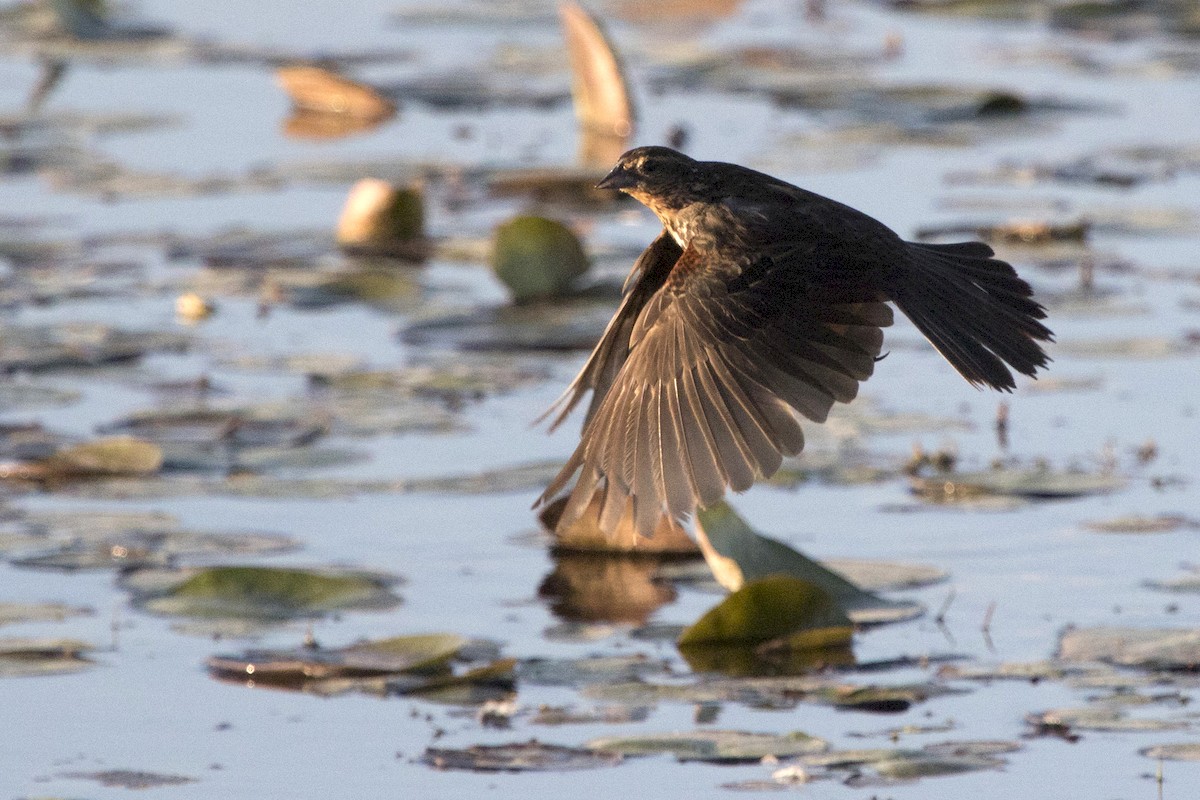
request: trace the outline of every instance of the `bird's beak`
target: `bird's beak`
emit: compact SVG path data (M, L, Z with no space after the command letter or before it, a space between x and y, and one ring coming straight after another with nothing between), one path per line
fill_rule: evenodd
M636 183L636 178L622 167L618 165L604 177L601 181L596 184L596 188L600 189L621 190L633 187Z

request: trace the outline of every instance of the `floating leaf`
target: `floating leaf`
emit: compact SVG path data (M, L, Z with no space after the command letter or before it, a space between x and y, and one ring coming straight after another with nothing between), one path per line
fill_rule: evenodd
M69 772L60 774L66 778L91 780L99 782L104 787L130 789L147 789L196 783L197 779L184 776L155 773L139 770L115 769L95 772Z
M35 604L17 603L6 603L0 602L0 625L32 622L61 621L71 617L94 614L93 608L70 606L58 603L39 603Z
M1084 523L1085 528L1092 531L1103 533L1131 533L1142 534L1171 532L1183 528L1191 528L1200 527L1200 523L1180 515L1163 515L1149 516L1129 515L1103 520Z
M128 436L113 436L70 447L56 453L45 463L52 476L71 477L128 476L153 475L163 466L163 452L157 445Z
M424 763L440 770L463 770L486 772L569 771L615 765L621 762L621 757L613 753L545 744L532 740L528 742L498 745L478 745L464 749L428 748L422 757Z
M305 647L289 650L252 650L240 656L218 656L210 658L206 663L213 676L222 680L245 681L281 688L303 689L314 688L312 684L334 678L356 678L391 675L397 673L427 671L436 668L446 668L446 664L468 641L454 634L428 634L396 637L358 644L349 647L328 650Z
M522 682L534 685L549 686L591 687L603 684L615 684L667 673L667 664L660 660L651 659L643 654L624 656L594 656L575 659L556 659L536 658L523 660L519 665L518 674Z
M320 615L346 609L380 609L393 607L401 601L387 589L392 581L378 575L359 572L326 570L322 571L269 567L226 566L184 571L176 575L175 583L164 590L140 599L141 606L154 613L205 618L227 617L268 621Z
M1185 743L1158 745L1140 750L1140 754L1153 759L1188 761L1200 761L1200 743L1189 742Z
M681 761L699 761L715 763L738 763L757 762L767 757L786 758L821 752L827 749L828 742L801 732L794 732L782 735L726 730L705 730L682 733L668 733L629 737L611 737L592 740L585 745L588 749L617 753L625 757L664 754L671 754Z
M941 583L948 579L948 573L934 565L869 559L830 558L820 562L823 566L844 577L860 590L867 592L921 588ZM850 608L848 612L854 622L863 623L867 621L854 613L858 609Z
M1069 730L1098 731L1103 732L1126 731L1130 732L1147 731L1180 730L1190 726L1186 721L1143 718L1132 718L1113 708L1063 708L1027 715L1026 722L1040 728L1059 728Z
M1125 480L1113 474L1064 471L1055 471L1045 467L1036 467L1031 469L1003 468L971 473L956 473L926 477L918 476L911 478L911 484L914 492L930 500L941 502L951 502L970 499L984 495L1012 496L1033 499L1061 499L1113 492L1125 487Z
M1005 741L966 741L930 744L920 749L886 749L831 751L827 753L804 757L802 763L806 766L821 767L832 770L849 770L852 774L846 782L853 786L866 786L989 769L1000 769L1007 761L1001 756L1021 749L1020 743Z
M0 678L66 674L80 671L95 664L83 655L92 648L85 642L66 639L0 638Z
M705 555L720 583L733 590L746 582L773 575L784 574L808 583L828 594L854 623L865 624L898 621L913 618L923 613L923 607L914 603L889 601L862 590L842 577L779 541L760 535L748 526L727 503L721 503L698 512L698 526L714 552Z
M1066 661L1099 661L1117 665L1150 669L1181 670L1194 670L1200 666L1200 629L1150 629L1107 627L1095 627L1069 630L1060 638L1059 657Z
M680 648L713 645L776 643L783 649L817 649L849 644L852 634L852 627L849 619L829 594L813 584L787 575L773 575L748 582L682 632L678 642Z
M533 216L519 216L497 227L494 237L491 265L496 274L506 285L517 303L564 294L575 280L587 271L589 262L578 238L569 228L555 220Z

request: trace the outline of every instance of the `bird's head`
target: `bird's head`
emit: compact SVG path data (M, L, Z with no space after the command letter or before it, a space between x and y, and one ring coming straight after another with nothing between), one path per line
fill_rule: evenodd
M649 206L665 203L683 205L700 198L692 197L702 189L698 168L699 162L673 149L657 146L647 146L629 150L620 157L615 167L597 184L597 188L621 190Z

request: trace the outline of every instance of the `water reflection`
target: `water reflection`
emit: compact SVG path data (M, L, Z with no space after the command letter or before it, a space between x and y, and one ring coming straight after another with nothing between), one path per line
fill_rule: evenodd
M602 622L642 624L660 607L675 600L677 592L670 584L657 578L657 573L665 558L645 555L614 555L591 553L559 553L554 556L555 568L543 580L538 590L539 596L548 600L552 612L562 620L573 622Z

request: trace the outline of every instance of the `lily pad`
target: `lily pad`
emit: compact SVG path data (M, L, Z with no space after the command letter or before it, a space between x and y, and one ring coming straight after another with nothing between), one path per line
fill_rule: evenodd
M65 639L0 638L0 678L53 675L75 673L95 664L85 656L92 646L77 640Z
M239 656L214 656L205 663L213 676L222 680L244 680L280 688L308 688L310 684L333 678L357 678L426 671L442 668L468 641L455 634L429 634L396 637L329 650L306 647L289 650L251 650Z
M45 462L52 476L73 477L128 476L141 476L154 474L162 467L163 457L161 449L155 444L126 436L117 436L104 438L67 448L56 453Z
M624 757L663 754L671 754L681 762L694 761L731 764L758 762L765 758L787 758L822 752L829 748L826 741L801 732L794 732L780 735L729 730L712 730L704 729L690 732L655 734L642 736L601 738L592 740L585 745L588 749L618 753Z
M1114 492L1126 486L1123 478L1112 474L1053 470L1047 467L1035 467L1031 469L1003 468L978 472L928 476L915 476L910 480L913 491L924 498L937 502L954 502L986 495L1008 496L1031 499L1062 499Z
M1098 661L1117 665L1147 669L1182 670L1194 670L1200 667L1200 629L1151 629L1108 627L1070 629L1062 635L1059 645L1059 658L1068 661Z
M423 763L440 770L465 770L479 772L507 772L570 771L616 765L622 760L620 754L548 744L530 740L530 742L496 745L478 745L464 749L428 748L422 757Z
M963 741L931 744L919 749L887 749L831 751L827 753L803 758L802 763L807 767L818 767L833 771L848 770L851 774L846 783L852 786L869 786L990 769L1000 769L1007 763L1003 756L1021 749L1020 743L1004 741Z
M543 217L519 216L499 226L495 232L491 262L493 270L509 289L514 300L519 303L561 295L589 268L589 261L577 236L561 222Z
M23 623L30 622L61 621L71 617L89 615L94 613L93 609L85 607L70 606L59 603L38 603L34 604L20 603L0 603L0 625Z
M916 603L885 600L854 585L844 577L812 560L781 542L761 535L749 527L728 504L721 503L698 512L697 529L709 565L720 582L728 588L734 589L749 581L782 574L807 582L829 595L855 624L868 624L899 621L914 618L924 612L923 607Z
M1101 533L1127 533L1144 534L1173 532L1182 528L1195 528L1200 527L1200 523L1183 516L1174 514L1149 516L1131 515L1084 523L1084 527L1089 530Z
M96 781L105 787L129 789L148 789L189 784L197 782L197 778L127 769L116 769L94 772L63 772L61 777Z
M773 575L748 582L682 632L678 642L681 648L716 645L772 643L782 649L817 649L848 644L852 636L852 627L849 619L829 594L812 583L786 575Z
M1200 761L1200 743L1189 742L1183 743L1159 745L1143 749L1140 754L1153 759L1188 761Z
M1025 718L1029 724L1042 728L1059 728L1078 731L1122 732L1157 731L1186 729L1190 726L1187 721L1131 717L1115 709L1098 707L1056 709L1029 715Z
M376 574L343 570L313 570L271 567L225 566L181 571L175 574L175 582L156 592L137 598L140 606L153 613L200 618L231 618L273 621L319 616L342 610L387 609L399 604L400 599L387 588L394 581Z

